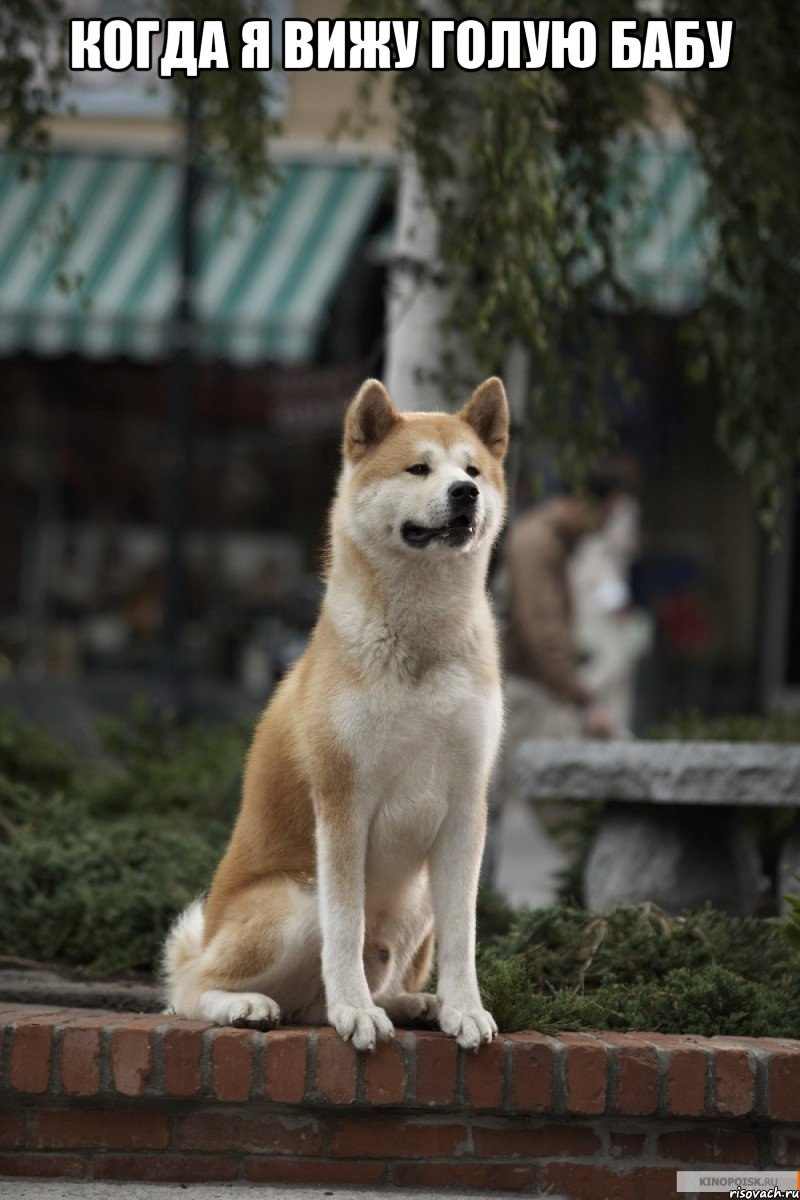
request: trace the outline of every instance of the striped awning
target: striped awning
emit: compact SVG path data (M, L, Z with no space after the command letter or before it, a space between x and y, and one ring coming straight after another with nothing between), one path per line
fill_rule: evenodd
M51 355L73 351L95 359L119 355L148 359L169 353L178 282L179 170L174 164L153 159L62 152L51 155L42 174L22 180L15 160L7 154L0 161L0 355L22 350ZM212 181L205 187L198 215L200 252L197 300L200 352L244 363L266 360L297 364L314 356L333 297L371 222L388 182L386 167L337 163L289 163L263 202L250 202L230 187Z
M630 185L629 204L624 207L612 201L615 214L615 243L618 274L636 302L657 312L676 315L688 311L702 303L710 259L714 252L715 242L713 231L703 219L704 181L696 156L685 134L675 131L672 135L646 136L628 140L621 145L617 168L618 192Z

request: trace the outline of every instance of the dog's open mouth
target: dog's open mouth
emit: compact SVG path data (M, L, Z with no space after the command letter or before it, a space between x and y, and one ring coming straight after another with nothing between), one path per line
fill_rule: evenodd
M415 547L423 547L433 541L437 541L457 546L462 545L472 537L476 530L476 523L474 515L461 514L450 519L445 525L436 527L428 527L419 525L412 522L407 522L402 526L401 533L404 540L408 545Z

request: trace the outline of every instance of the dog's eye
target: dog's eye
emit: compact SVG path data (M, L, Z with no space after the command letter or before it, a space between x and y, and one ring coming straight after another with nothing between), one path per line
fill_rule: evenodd
M480 471L475 465L469 465L465 468L467 473L470 477L474 478L480 475Z
M430 467L424 463L418 463L406 468L407 472L413 475L422 476L427 476L430 472Z

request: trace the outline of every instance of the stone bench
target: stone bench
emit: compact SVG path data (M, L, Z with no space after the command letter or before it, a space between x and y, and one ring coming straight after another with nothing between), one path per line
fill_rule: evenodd
M760 743L527 740L519 748L516 765L521 789L533 801L608 802L589 855L584 876L584 899L589 909L600 912L620 902L654 902L668 911L698 908L707 903L739 915L754 912L767 884L758 850L742 818L742 807L800 807L800 746ZM791 873L800 867L800 827L796 824L781 852L779 867L779 893L800 890Z

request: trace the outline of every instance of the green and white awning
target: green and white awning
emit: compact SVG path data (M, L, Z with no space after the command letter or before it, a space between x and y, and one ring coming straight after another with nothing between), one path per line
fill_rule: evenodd
M157 358L169 352L178 278L179 169L173 164L149 158L54 153L39 177L21 180L16 161L7 154L0 159L0 355L22 350L50 356L73 351L89 357ZM269 359L287 363L307 361L316 351L331 301L368 228L387 186L387 168L338 163L296 163L282 168L280 181L258 207L218 182L206 186L198 216L200 247L197 296L201 352L243 363Z
M617 171L619 180L630 185L630 206L623 208L615 205L615 242L619 275L637 302L658 312L676 314L688 311L702 303L710 258L714 251L713 232L703 220L704 180L691 145L684 134L676 131L670 135L651 136L628 140L621 146Z
M170 351L177 284L180 175L176 165L154 159L59 152L51 156L42 175L24 181L12 156L0 155L0 356L23 350L50 356L73 351L91 357L159 358ZM199 212L200 264L197 295L200 351L242 363L268 360L294 364L314 357L333 297L366 232L387 186L388 170L382 166L299 162L286 166L264 203L256 208L232 189L213 182L206 187ZM637 302L667 314L685 312L701 302L713 240L699 222L704 183L685 137L630 140L620 148L618 179L633 179L633 205L615 212L619 273Z

